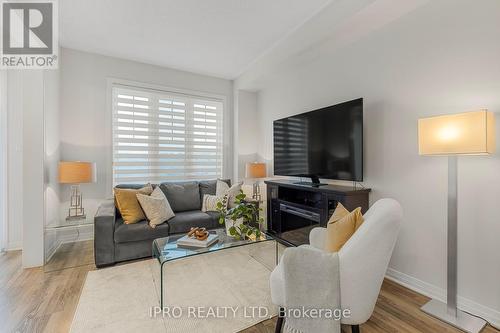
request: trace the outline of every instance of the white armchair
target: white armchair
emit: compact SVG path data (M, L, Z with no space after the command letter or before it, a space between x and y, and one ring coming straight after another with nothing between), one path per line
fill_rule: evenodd
M338 253L340 284L340 303L342 309L350 309L351 317L342 319L340 323L351 325L353 333L359 332L359 325L367 321L372 315L398 234L402 216L402 209L399 203L392 199L380 199L364 215L364 222ZM273 303L281 307L285 306L284 270L282 261L271 274L271 294ZM322 250L324 246L326 228L314 228L310 233L310 246ZM284 320L279 317L276 332L280 332ZM287 255L286 250L283 256Z

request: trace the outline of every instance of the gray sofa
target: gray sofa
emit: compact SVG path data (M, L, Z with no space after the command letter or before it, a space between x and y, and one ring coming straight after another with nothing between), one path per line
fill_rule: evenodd
M146 220L133 224L124 224L122 219L113 199L104 201L98 209L94 219L94 249L95 263L98 268L124 261L152 256L152 241L156 238L165 237L172 234L186 233L193 226L197 226L212 229L220 227L218 220L219 216L217 212L201 212L202 199L205 194L216 194L216 179L207 181L167 182L152 186L159 186L165 194L176 216L155 228L151 228ZM138 189L145 185L135 184L137 185L118 185L119 188L129 188ZM229 184L231 180L222 180Z

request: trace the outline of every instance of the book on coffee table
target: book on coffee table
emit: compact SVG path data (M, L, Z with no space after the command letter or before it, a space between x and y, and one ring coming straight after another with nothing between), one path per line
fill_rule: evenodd
M216 234L209 234L208 238L204 240L199 240L195 238L191 238L186 235L181 238L177 240L177 246L184 247L194 247L199 248L208 247L218 241L218 235Z

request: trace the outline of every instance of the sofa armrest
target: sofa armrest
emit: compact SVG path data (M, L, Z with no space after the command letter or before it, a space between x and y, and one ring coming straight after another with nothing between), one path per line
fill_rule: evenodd
M111 199L105 201L100 205L94 218L94 248L95 264L97 267L101 267L115 263L114 248L114 231L116 215L115 214L116 211L114 201L115 200Z
M316 227L311 230L309 235L309 239L310 245L314 247L315 248L323 250L324 249L326 234L326 228L320 227Z

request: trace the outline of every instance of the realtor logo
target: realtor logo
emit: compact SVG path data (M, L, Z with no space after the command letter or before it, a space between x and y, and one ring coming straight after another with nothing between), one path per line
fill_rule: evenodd
M57 68L57 55L58 51L57 38L57 4L54 0L26 2L17 2L2 0L1 13L2 42L1 59L0 68L6 69L10 68L21 69L53 69Z

